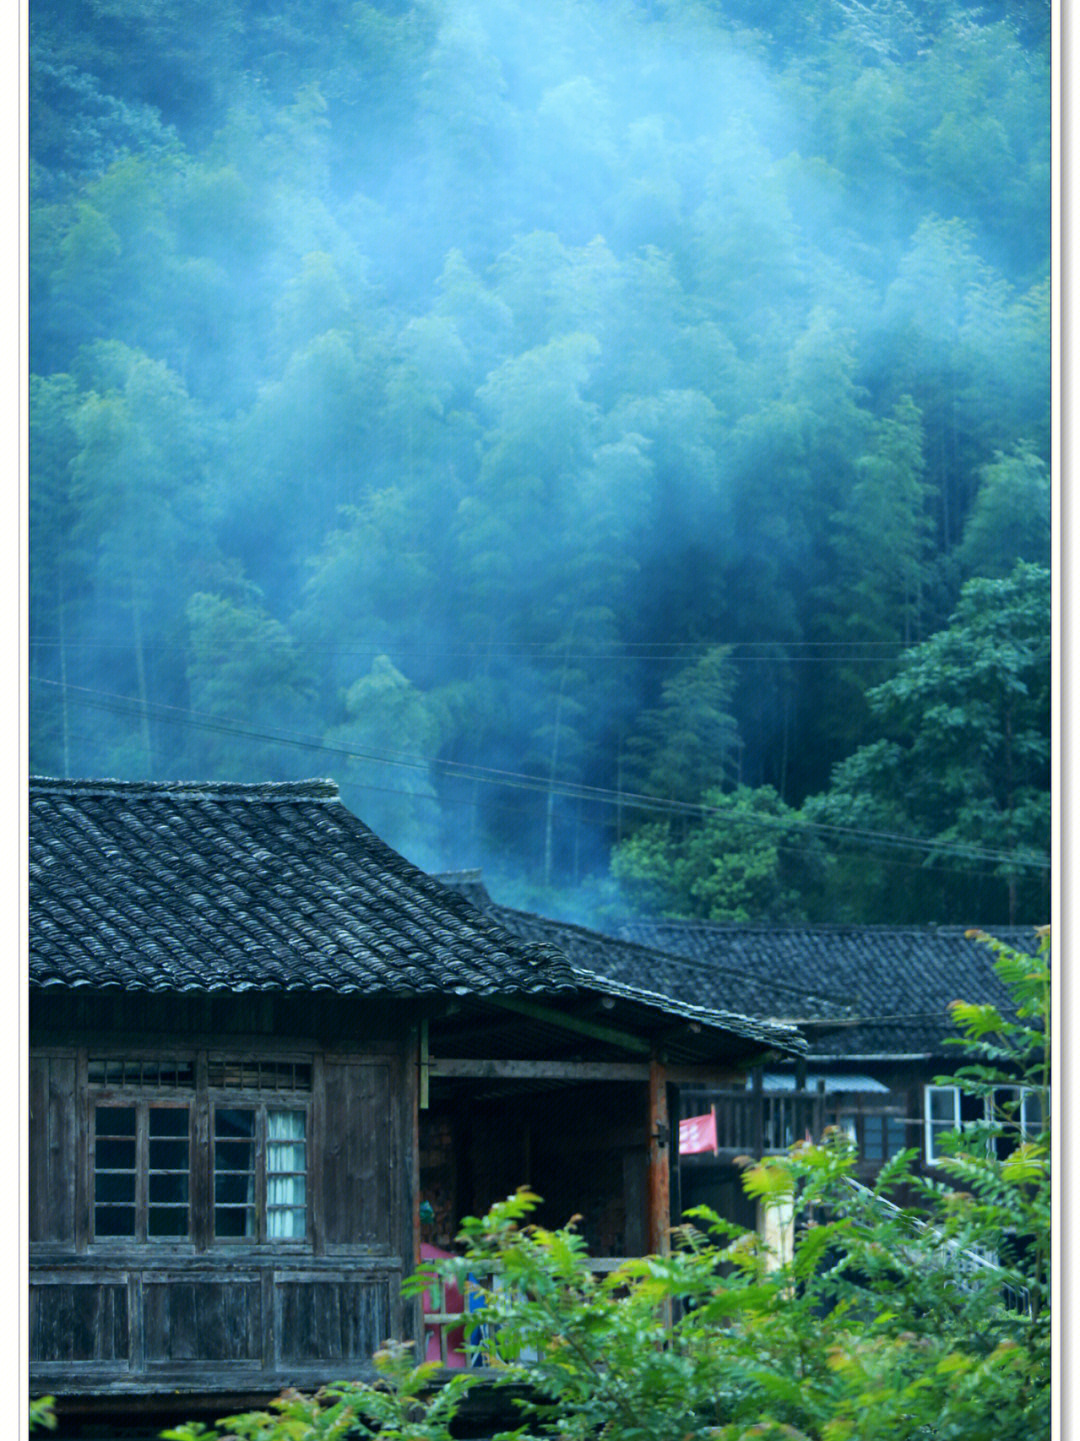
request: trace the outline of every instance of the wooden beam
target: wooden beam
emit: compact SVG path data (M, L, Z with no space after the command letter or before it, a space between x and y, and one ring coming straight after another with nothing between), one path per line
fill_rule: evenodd
M429 1083L430 1073L429 1024L428 1018L424 1017L420 1020L419 1033L419 1109L424 1110L429 1109Z
M534 1002L506 996L493 996L483 998L490 1003L520 1015L581 1035L644 1054L650 1054L650 1044L637 1035L614 1028L595 1024L563 1013L551 1007Z
M745 1078L745 1071L696 1064L681 1064L667 1066L668 1081L674 1084L692 1086L712 1087L723 1089L741 1084Z
M671 1134L667 1100L667 1070L655 1057L650 1061L648 1087L647 1194L648 1216L647 1245L651 1254L668 1254L670 1250L670 1166Z
M647 1062L607 1062L518 1059L431 1058L429 1062L431 1075L438 1078L494 1079L521 1080L533 1079L579 1081L648 1081L649 1069Z

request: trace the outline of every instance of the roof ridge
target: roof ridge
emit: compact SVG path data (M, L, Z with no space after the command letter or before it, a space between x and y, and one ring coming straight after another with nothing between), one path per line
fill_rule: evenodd
M115 795L130 798L166 797L179 800L226 800L259 801L285 800L340 801L339 787L333 779L317 778L295 781L251 783L208 781L126 781L117 779L61 778L42 776L30 776L29 783L30 794Z
M999 933L1015 933L1034 934L1038 927L1035 923L1000 925L923 922L893 924L885 922L867 923L842 922L807 924L781 924L717 922L675 919L645 920L640 919L619 922L620 938L630 940L635 938L624 933L636 930L684 932L710 935L769 936L864 934L900 935L905 934L925 935L929 933L965 935L972 930L983 930L992 935Z

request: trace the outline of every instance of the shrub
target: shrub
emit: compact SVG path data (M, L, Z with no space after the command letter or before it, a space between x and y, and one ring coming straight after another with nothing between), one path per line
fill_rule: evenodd
M551 1231L528 1222L538 1198L524 1189L463 1226L464 1255L436 1264L434 1270L461 1283L469 1271L497 1270L499 1279L477 1316L494 1384L530 1384L520 1426L499 1438L625 1441L908 1441L1029 1441L1049 1430L1050 1352L1049 935L1044 933L1038 957L1022 955L985 937L1016 1000L1015 1016L957 1002L953 1011L971 1060L955 1079L967 1089L993 1099L1005 1087L1025 1086L1038 1097L1039 1132L1006 1149L1013 1120L1001 1112L953 1137L943 1182L911 1177L912 1151L888 1162L872 1191L854 1183L851 1143L840 1132L746 1166L744 1188L781 1219L790 1237L782 1253L702 1207L692 1213L670 1255L630 1260L614 1272L596 1275L573 1225ZM407 1348L389 1347L377 1356L378 1385L341 1384L310 1398L287 1394L269 1411L228 1419L214 1432L191 1426L164 1433L175 1441L222 1435L257 1441L380 1435L390 1441L445 1441L461 1398L478 1373L458 1374L445 1389L431 1389L437 1367L412 1365ZM886 1194L901 1182L917 1189L919 1207L895 1207ZM411 1280L413 1294L426 1283L422 1273Z

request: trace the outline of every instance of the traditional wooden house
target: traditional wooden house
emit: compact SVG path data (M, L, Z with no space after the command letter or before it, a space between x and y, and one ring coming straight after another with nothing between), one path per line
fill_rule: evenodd
M994 969L992 953L958 927L766 927L671 921L640 921L623 925L617 937L495 904L478 872L460 872L440 878L522 941L557 945L580 970L709 1007L719 1002L762 1019L797 1025L809 1038L806 1055L763 1067L736 1086L685 1086L679 1094L683 1117L709 1116L680 1160L678 1194L683 1205L706 1202L742 1224L753 1225L756 1219L739 1182L735 1156L785 1150L794 1140L832 1124L846 1129L857 1145L861 1178L871 1182L885 1160L906 1146L919 1149L918 1169L932 1172L939 1135L974 1116L979 1103L935 1079L960 1065L947 1005L955 999L989 1002L1008 1010L1009 994ZM1017 949L1036 950L1035 928L1007 928L996 933ZM1025 1102L1021 1097L1016 1124L1025 1125Z
M936 1078L952 1075L965 1059L953 1042L960 1036L948 1013L952 1000L991 1004L1010 1015L1011 996L995 970L992 951L957 926L768 928L661 921L626 924L622 934L677 954L699 974L716 966L745 975L744 988L724 986L736 1008L757 986L781 981L802 988L805 1002L794 1010L823 1016L822 998L828 991L847 1000L848 1016L830 1016L826 1025L808 1027L808 1054L765 1070L758 1086L773 1098L766 1115L765 1134L777 1148L802 1134L815 1102L829 1122L847 1130L857 1147L861 1177L870 1182L885 1161L904 1147L917 1149L916 1170L933 1175L942 1134L983 1116L983 1102ZM1002 1095L1017 1135L1035 1126L1034 1099L1017 1087ZM726 1098L706 1089L683 1093L683 1104L692 1108L718 1103L720 1152L738 1143L726 1130ZM1039 942L1035 926L995 928L994 935L1018 950L1034 953ZM707 1157L689 1164L709 1167Z
M394 853L342 805L332 782L256 786L33 780L30 788L29 1341L32 1390L57 1394L67 1419L135 1405L171 1421L208 1405L218 1414L281 1389L368 1373L370 1355L386 1337L420 1338L420 1303L402 1301L401 1282L419 1257L422 1215L432 1216L427 1241L452 1238L458 1221L525 1183L540 1192L555 1223L577 1211L595 1256L612 1258L664 1247L670 1218L669 1162L679 1086L723 1085L766 1056L797 1054L805 1044L794 1030L583 972L554 945L524 941Z

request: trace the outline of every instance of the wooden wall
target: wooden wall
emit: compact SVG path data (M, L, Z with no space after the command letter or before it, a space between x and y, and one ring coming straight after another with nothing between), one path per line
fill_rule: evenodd
M413 1305L401 1302L400 1283L413 1264L415 1070L409 1026L378 1024L382 1035L345 1039L252 1033L204 1033L171 1039L172 1048L194 1051L215 1043L273 1057L303 1052L312 1059L308 1170L308 1233L304 1241L210 1244L197 1227L189 1240L91 1239L89 1129L93 1101L86 1084L88 1054L129 1054L161 1044L154 1026L119 1035L106 1024L88 1037L66 1034L54 1023L32 1035L29 1071L30 1366L33 1392L124 1395L194 1390L275 1392L286 1384L310 1385L370 1373L370 1356L388 1336L409 1337L414 1329ZM209 1177L192 1175L193 1194L210 1194Z

